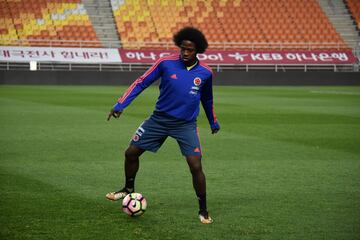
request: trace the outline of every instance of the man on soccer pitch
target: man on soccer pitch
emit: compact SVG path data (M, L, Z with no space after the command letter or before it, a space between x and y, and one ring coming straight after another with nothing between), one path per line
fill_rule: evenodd
M123 111L141 92L155 81L160 78L160 93L153 113L136 131L125 154L125 174L126 180L125 187L118 191L107 193L106 198L114 201L122 199L129 193L134 192L135 177L139 167L139 158L146 150L156 152L168 136L176 138L182 153L186 159L192 175L193 185L199 201L199 216L201 223L208 224L214 222L207 211L206 200L206 182L201 160L202 156L196 121L199 111L200 100L204 109L209 122L212 134L218 133L220 127L213 109L212 76L212 70L197 59L196 54L205 52L208 45L207 41L203 33L193 27L185 27L173 36L174 43L180 48L180 54L168 56L161 58L147 71L132 84L113 107L108 115L108 121L111 117L119 118Z

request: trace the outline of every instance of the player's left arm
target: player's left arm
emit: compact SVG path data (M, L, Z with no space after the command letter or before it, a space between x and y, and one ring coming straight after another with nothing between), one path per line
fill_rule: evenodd
M213 134L217 133L220 129L220 125L218 121L214 110L213 101L213 96L212 77L212 73L209 78L206 80L204 85L202 88L201 97L201 101L202 105L207 117L211 128L212 134Z

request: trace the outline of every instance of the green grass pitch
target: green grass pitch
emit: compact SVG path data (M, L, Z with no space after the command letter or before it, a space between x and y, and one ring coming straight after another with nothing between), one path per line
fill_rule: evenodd
M148 211L140 218L131 218L120 212L120 203L107 201L104 194L123 186L123 154L134 131L152 111L158 94L157 87L151 87L143 92L129 107L119 119L106 122L109 109L126 87L26 86L3 86L0 91L0 239L275 239L360 239L360 87L214 87L215 109L222 128L218 135L211 135L206 118L202 112L199 117L198 122L204 155L203 162L208 188L208 208L214 219L213 225L201 225L197 218L198 205L191 183L191 175L174 139L168 139L157 154L145 153L142 158L136 184L137 191L142 193L148 200Z

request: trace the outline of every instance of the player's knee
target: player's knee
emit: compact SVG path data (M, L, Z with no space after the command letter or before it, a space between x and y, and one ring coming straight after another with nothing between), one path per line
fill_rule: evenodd
M128 148L125 152L124 155L125 155L125 159L129 160L132 159L134 155L132 151L130 151L132 150Z
M196 175L202 173L202 167L201 163L193 163L195 164L191 164L190 167L189 165L191 173L194 175L194 174Z
M193 175L197 175L202 174L202 168L201 167L198 167L194 168L190 168L191 174Z
M138 157L145 151L143 150L131 145L132 146L129 146L127 150L125 152L125 157L127 160L138 159Z

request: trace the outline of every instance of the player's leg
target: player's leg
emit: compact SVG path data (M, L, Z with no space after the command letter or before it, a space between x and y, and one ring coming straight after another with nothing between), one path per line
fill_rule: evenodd
M206 203L206 180L205 175L202 169L201 156L186 156L186 159L190 169L192 176L193 186L197 196L199 203L199 217L201 222L205 224L213 223L211 218L208 213Z
M115 201L122 199L128 194L134 192L134 185L136 174L139 168L139 158L145 150L138 147L134 145L130 145L126 151L125 152L124 171L125 169L125 187L120 190L115 192L111 192L106 195L106 198L110 200Z
M110 200L119 200L125 197L129 193L134 191L134 183L137 172L139 168L139 158L145 151L149 151L156 152L164 142L167 136L167 132L165 128L159 122L154 120L154 116L152 116L143 122L138 128L133 136L129 146L125 153L125 160L124 165L126 182L124 188L118 191L109 193L105 196Z
M125 152L125 159L124 163L125 175L125 187L128 192L134 192L134 185L136 174L139 168L139 158L145 150L138 147L134 145L130 145L126 151Z
M193 186L195 191L198 198L202 198L205 196L206 192L206 181L205 176L202 169L201 158L201 156L186 156L186 159L190 169L191 175L192 173ZM206 203L204 200L199 206L201 211L202 210L206 209Z
M175 138L178 143L182 153L186 158L188 164L192 175L193 185L195 191L199 201L199 218L202 223L212 223L212 220L208 213L206 203L206 181L204 173L202 167L202 161L201 163L202 156L201 147L198 130L196 123L186 123L174 128L171 132L171 136Z

